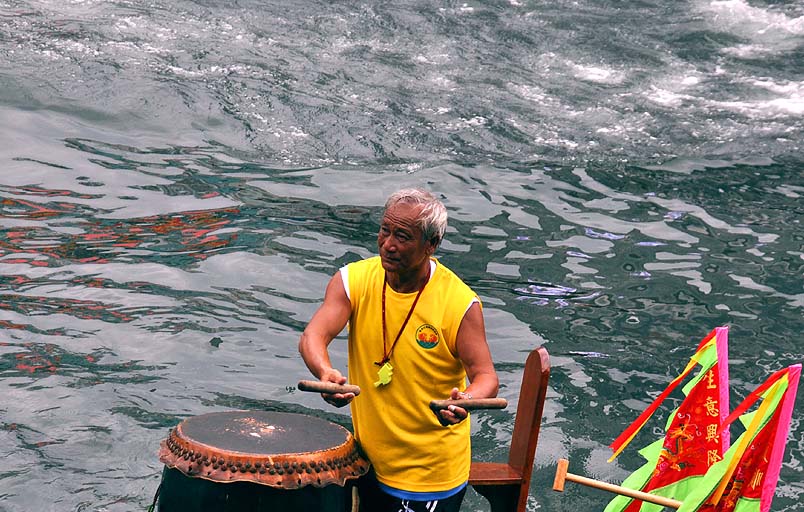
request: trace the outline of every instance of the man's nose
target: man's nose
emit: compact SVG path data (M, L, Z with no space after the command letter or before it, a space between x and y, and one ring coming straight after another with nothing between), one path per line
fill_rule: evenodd
M395 244L392 236L388 236L383 239L381 243L381 247L386 251L390 252L394 252L396 250L396 246Z

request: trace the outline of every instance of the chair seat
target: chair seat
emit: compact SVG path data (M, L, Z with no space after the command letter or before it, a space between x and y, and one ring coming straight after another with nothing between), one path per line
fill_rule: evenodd
M505 463L481 462L473 462L470 468L469 483L472 485L509 485L520 484L524 478L520 471Z

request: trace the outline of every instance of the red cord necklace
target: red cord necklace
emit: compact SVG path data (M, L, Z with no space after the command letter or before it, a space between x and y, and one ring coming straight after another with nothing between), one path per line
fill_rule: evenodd
M391 380L393 369L390 363L390 359L394 349L411 316L422 293L429 281L429 274L427 280L420 288L408 312L406 317L399 330L389 350L387 351L386 302L387 274L384 278L382 294L382 324L383 346L383 358L374 364L381 367L378 373L379 381L374 383L375 386L388 384Z

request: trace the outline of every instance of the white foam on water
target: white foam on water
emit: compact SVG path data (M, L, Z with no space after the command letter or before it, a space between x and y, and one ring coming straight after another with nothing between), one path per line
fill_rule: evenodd
M706 103L712 108L730 110L754 118L769 118L793 116L804 116L804 82L776 82L767 78L757 78L751 77L736 80L740 83L753 87L754 91L750 95L746 94L744 99L731 101L718 101L711 100Z
M475 8L464 2L460 7L450 8L439 8L439 12L444 12L461 14L468 13L474 13Z
M233 74L238 74L243 75L251 73L253 71L250 66L242 65L220 66L214 65L207 67L199 67L196 69L187 69L179 66L171 65L165 65L161 70L166 70L178 76L189 77L227 76Z
M481 116L475 116L468 119L462 119L461 121L464 126L481 126L487 124L488 120Z
M567 65L575 77L581 80L605 84L617 84L621 83L625 80L626 75L622 70L618 70L613 68L599 65L593 65L583 64L567 61Z
M712 102L712 106L730 110L754 117L764 117L790 114L797 115L804 114L804 100L800 99L795 100L783 99L778 99L762 101L734 101Z
M454 81L442 75L433 76L429 79L431 83L445 90L452 91L456 90L458 86Z
M742 35L766 36L775 31L779 31L795 35L804 35L804 16L790 17L784 13L760 7L753 6L746 0L716 0L707 2L700 6L700 10L713 16L712 20L718 25L731 30Z
M804 35L804 16L791 16L772 8L755 7L745 0L718 0L702 3L697 7L716 30L724 31L749 41L724 50L726 54L740 58L757 58L769 54L778 54L796 49Z
M548 94L541 87L533 85L515 84L509 83L507 85L508 89L514 92L523 98L530 101L538 103L553 102L556 100L548 96Z
M764 89L778 96L765 102L764 107L771 111L788 113L794 115L804 115L804 81L798 82L793 82L779 83L767 78L751 79L748 81L760 89Z
M670 61L666 72L653 78L641 92L643 96L653 103L664 106L674 108L695 102L699 91L706 88L710 76L724 73L724 70L717 70L713 73L706 73L694 68L687 63Z
M650 101L657 104L669 107L676 107L681 106L684 101L693 99L692 97L686 94L682 94L652 85L647 91L643 92L643 95Z
M510 82L506 84L506 90L515 95L532 104L536 112L545 119L560 118L566 117L568 113L567 107L563 104L559 98L553 95L538 85L530 84L519 84ZM547 131L542 131L535 137L534 141L538 143L544 143L546 139L555 134Z
M547 146L558 147L562 147L570 149L575 149L579 147L579 143L571 140L555 136L556 137L548 137L536 136L533 140L537 143Z
M790 125L788 119L804 115L804 81L796 81L752 75L738 64L726 61L712 69L692 69L688 63L669 63L663 74L657 74L637 92L650 102L660 107L673 110L674 115L686 116L691 119L706 115L709 119L704 123L698 122L685 129L693 137L702 137L707 140L715 139L727 143L756 136L762 139L776 137L776 143L795 139L796 127ZM750 140L748 146L754 145Z
M424 55L425 54L420 54L414 57L413 60L418 63L432 65L441 65L446 64L451 61L451 57L449 53L431 53Z

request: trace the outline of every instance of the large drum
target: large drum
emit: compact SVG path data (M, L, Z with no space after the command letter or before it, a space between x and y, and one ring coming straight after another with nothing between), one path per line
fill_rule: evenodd
M161 443L159 458L165 464L158 500L160 512L230 511L306 511L341 512L351 510L351 490L357 479L368 471L370 465L359 453L353 435L343 427L321 419L299 414L252 411L233 411L201 415L184 420Z

